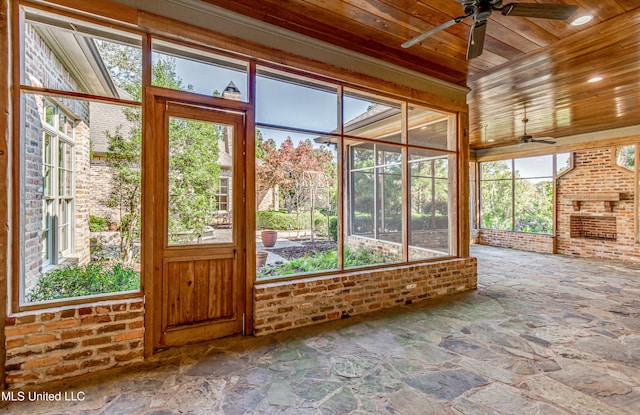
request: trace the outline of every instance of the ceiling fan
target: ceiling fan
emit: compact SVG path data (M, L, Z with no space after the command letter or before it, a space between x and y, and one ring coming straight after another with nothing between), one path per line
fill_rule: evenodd
M524 134L519 137L518 138L521 144L530 143L556 144L556 142L551 140L541 139L534 139L532 135L527 134L526 127L527 123L529 120L526 116L526 111L524 117L522 121L524 125Z
M430 36L438 32L446 29L460 22L466 18L472 16L475 22L472 27L470 32L467 53L467 59L472 59L481 55L483 51L487 20L491 15L493 11L499 11L506 16L512 16L564 20L568 19L579 7L575 5L556 4L522 3L511 3L504 5L502 0L457 0L462 6L464 15L457 17L405 42L401 46L404 48L408 48Z

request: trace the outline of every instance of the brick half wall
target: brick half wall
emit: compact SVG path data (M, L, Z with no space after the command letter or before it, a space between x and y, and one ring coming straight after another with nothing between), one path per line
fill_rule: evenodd
M141 361L143 357L143 330L144 301L140 298L126 300L100 302L90 306L84 305L34 312L26 312L12 315L6 318L6 383L12 389L44 382L67 378L118 366L122 366Z
M351 272L336 276L311 278L304 280L267 283L258 285L254 289L254 335L259 336L280 331L306 326L381 309L425 300L476 289L477 285L477 258L459 258L416 265L408 265L393 268Z
M476 232L474 243L481 245L485 245L501 247L521 250L542 253L555 253L555 237L551 235L497 230L481 229Z

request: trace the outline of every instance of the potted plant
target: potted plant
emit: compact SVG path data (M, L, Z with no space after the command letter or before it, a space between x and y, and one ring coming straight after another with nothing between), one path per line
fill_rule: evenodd
M266 264L268 253L267 251L257 251L256 254L256 269L260 268Z
M276 244L277 238L277 231L273 230L262 230L261 233L261 240L263 245L268 248L272 247Z

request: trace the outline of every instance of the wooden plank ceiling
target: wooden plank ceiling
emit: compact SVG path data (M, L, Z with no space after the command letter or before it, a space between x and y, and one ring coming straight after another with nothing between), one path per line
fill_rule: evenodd
M209 3L235 12L454 83L469 86L472 90L469 97L471 148L478 149L515 144L522 133L525 106L528 120L527 132L536 138L565 136L640 124L640 0L520 0L521 3L553 3L574 4L580 7L572 18L584 15L593 15L593 21L577 27L563 21L506 16L494 11L488 22L484 51L480 57L467 61L466 56L468 34L473 21L471 17L407 49L400 48L401 43L462 14L462 5L455 0L203 0ZM603 81L592 83L586 81L594 76L601 76Z

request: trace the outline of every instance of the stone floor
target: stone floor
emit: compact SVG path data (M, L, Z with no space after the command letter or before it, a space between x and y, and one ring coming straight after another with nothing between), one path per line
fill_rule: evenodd
M49 393L65 392L72 397L84 397L84 401L17 403L0 408L0 414L279 414L402 414L406 415L445 414L546 414L640 414L640 267L476 246L471 253L479 258L479 290L435 303L414 305L261 338L235 337L162 352L141 366L63 383L42 386Z

